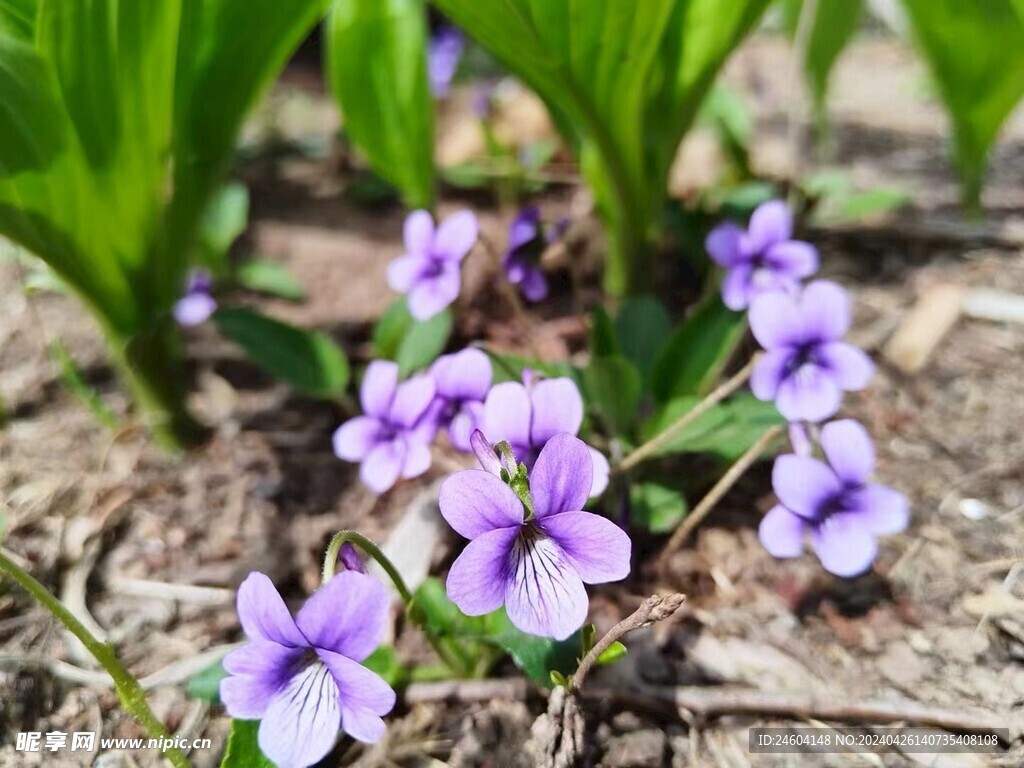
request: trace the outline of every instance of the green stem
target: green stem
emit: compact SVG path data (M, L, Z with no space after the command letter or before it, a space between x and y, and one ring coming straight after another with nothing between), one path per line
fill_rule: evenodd
M173 742L173 737L148 706L144 692L138 681L120 662L111 646L96 639L73 614L37 580L21 568L0 549L0 570L10 575L16 582L65 626L99 662L112 679L122 707L141 724L150 738ZM167 748L166 757L177 768L190 768L190 763L178 748Z
M333 536L326 551L322 572L322 583L326 583L334 576L340 551L343 544L349 542L359 547L377 562L385 571L399 593L407 609L413 608L414 597L400 574L390 560L377 545L363 535L351 530L343 530ZM447 646L441 638L435 637L426 626L416 620L414 612L408 611L410 618L422 631L442 661L457 675L467 675L470 670L470 662L461 648Z

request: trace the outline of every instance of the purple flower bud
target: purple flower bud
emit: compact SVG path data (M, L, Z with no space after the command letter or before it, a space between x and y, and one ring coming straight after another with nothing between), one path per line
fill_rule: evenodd
M188 275L184 292L175 305L173 311L176 322L183 327L190 327L198 325L206 321L217 310L217 304L212 295L212 277L206 269L193 269Z
M360 398L364 413L342 424L334 433L333 445L336 456L346 461L361 462L360 477L369 488L378 493L386 492L401 478L410 479L425 473L431 464L430 444L437 431L436 421L429 416L436 389L433 378L425 374L415 376L402 383L398 383L398 365L390 361L374 361L368 366L361 385Z
M365 574L367 573L366 567L353 544L346 541L342 545L339 551L338 560L344 570L353 571Z
M254 571L239 587L237 601L239 619L249 642L226 656L223 665L229 675L220 683L220 697L231 718L260 720L257 740L263 753L277 765L293 767L315 765L334 748L340 729L361 742L376 743L384 734L385 724L381 717L392 710L396 694L384 680L361 664L382 641L389 612L389 595L381 583L366 575L351 570L338 573L309 598L293 619L269 577Z
M800 280L814 274L818 267L818 252L812 245L801 241L792 240L792 215L784 201L774 200L761 205L752 213L747 231L728 221L714 228L706 239L705 246L713 261L728 270L722 285L723 302L731 309L739 310L747 307L755 296L766 291L791 291L797 287Z
M588 447L574 436L564 433L553 436L539 454L530 476L530 491L536 516L527 522L524 504L511 488L488 472L470 469L450 476L440 489L440 511L455 531L471 541L450 568L446 584L449 598L468 616L485 615L504 605L511 622L524 632L559 639L566 639L585 622L589 607L584 583L603 583L623 579L630 571L631 544L628 536L610 520L581 510L591 492L593 464Z
M487 440L483 432L478 429L473 431L470 440L472 449L482 469L497 477L501 476L502 463L497 454L494 448Z
M455 74L464 49L465 42L463 34L455 27L448 24L439 28L430 40L427 56L428 70L428 79L431 92L435 98L442 98L447 96L450 90L450 85Z
M807 456L785 455L777 458L773 471L773 486L780 503L770 510L759 525L759 539L772 556L783 558L796 557L802 554L805 536L810 535L811 546L827 571L844 578L857 575L869 569L877 553L877 537L903 531L909 522L907 499L893 488L868 482L875 465L874 447L865 429L852 419L827 423L821 430L821 442L828 464Z
M433 317L455 301L459 294L461 285L460 264L476 242L478 235L478 221L472 211L464 210L451 215L435 228L433 219L427 211L417 210L407 216L404 223L403 234L406 253L393 260L388 267L388 283L393 290L407 295L409 311L416 320L423 321Z
M799 294L793 295L779 292L760 294L752 302L749 312L750 327L755 337L766 351L754 367L750 382L751 390L758 399L775 402L781 414L791 421L820 422L835 414L839 407L843 392L865 388L873 370L871 360L863 351L841 340L850 326L851 312L849 297L846 291L833 282L820 280L808 284Z
M547 280L539 264L540 258L549 240L545 237L540 221L538 208L530 206L521 210L510 225L509 236L509 248L503 258L502 265L508 280L519 288L525 298L533 302L541 301L547 297L549 292Z

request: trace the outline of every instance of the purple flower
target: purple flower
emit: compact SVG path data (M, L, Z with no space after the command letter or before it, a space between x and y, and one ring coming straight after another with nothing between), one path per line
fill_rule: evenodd
M831 416L838 410L843 392L864 388L873 373L872 361L862 350L841 340L850 326L851 312L848 294L838 284L821 280L808 284L798 296L779 292L762 294L755 298L749 310L749 321L754 336L766 351L754 368L750 383L754 396L763 401L774 400L781 414L791 421L821 422Z
M821 442L828 464L806 456L786 455L777 458L773 471L773 487L781 503L771 509L760 523L759 539L772 556L781 558L796 557L802 553L805 534L810 533L812 547L826 569L836 575L846 577L858 575L869 568L877 553L877 537L905 530L910 515L905 497L890 487L867 482L874 469L875 458L873 445L865 429L852 419L830 422L822 429Z
M551 438L562 431L576 436L581 426L583 418L583 401L576 384L567 377L537 380L527 370L524 374L525 385L515 382L506 382L495 385L488 394L484 407L484 431L489 438L496 441L507 441L518 459L531 469L540 452ZM591 496L599 496L607 487L610 469L607 459L599 451L588 447L593 463Z
M443 483L440 492L440 512L458 533L471 541L451 567L446 584L449 597L467 616L485 615L504 605L511 622L524 632L564 640L585 622L589 604L584 585L621 580L630 572L631 543L627 535L611 521L581 510L591 491L593 465L586 444L566 432L552 437L539 455L530 476L530 490L535 516L528 520L524 504L512 489L492 474L483 470L467 470L454 474Z
M333 435L334 452L342 460L361 463L360 476L363 482L375 492L382 493L391 488L400 477L407 479L417 477L429 469L431 461L429 445L436 431L436 425L427 415L435 393L435 385L431 376L423 374L398 384L398 365L390 361L374 361L368 366L361 385L360 399L365 414L351 419L340 426Z
M547 280L539 265L539 260L548 242L541 227L539 210L535 207L531 206L522 209L510 224L509 237L509 248L503 258L502 266L510 283L517 286L528 300L534 302L541 301L547 297L549 292Z
M722 285L723 302L731 309L738 310L746 308L754 296L765 291L796 289L800 279L811 276L818 268L818 252L808 243L791 239L792 231L792 215L784 201L773 200L758 206L752 214L746 232L728 221L712 229L705 242L706 250L715 262L728 270Z
M406 216L403 232L406 253L393 260L388 267L388 282L393 290L408 295L408 307L413 317L420 321L426 320L440 312L458 298L461 284L460 265L477 240L478 228L476 217L468 210L458 212L447 218L435 229L433 218L427 211L417 210Z
M431 92L435 98L442 98L448 95L451 83L456 71L464 49L464 37L460 30L450 25L446 25L439 28L431 38L427 54L428 78Z
M350 542L346 541L341 545L338 555L338 561L345 570L354 571L365 574L367 573L366 567L356 549Z
M189 273L183 295L175 304L173 311L176 322L183 327L192 327L203 323L217 310L217 304L212 295L212 278L208 270L202 269L194 269Z
M372 653L384 635L389 605L387 590L374 578L352 571L343 571L317 590L293 619L271 580L260 572L251 573L238 589L237 606L240 621L249 643L225 656L224 669L231 675L220 683L220 698L233 719L261 719L257 739L262 752L280 768L304 768L321 760L334 746L340 729L359 741L374 743L382 737L386 727L381 717L393 708L396 694L382 678L359 663Z
M470 438L473 432L483 425L484 401L491 386L492 370L490 360L485 353L477 349L469 348L454 354L441 356L430 369L436 385L436 393L432 412L439 426L446 426L452 447L468 453L471 449Z

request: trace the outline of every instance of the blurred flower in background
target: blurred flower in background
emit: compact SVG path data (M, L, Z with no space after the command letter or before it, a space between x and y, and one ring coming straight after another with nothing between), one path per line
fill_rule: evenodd
M183 295L175 304L173 311L176 322L183 327L191 327L201 324L210 318L217 309L217 304L212 295L213 282L210 272L204 269L193 269L189 273Z
M452 25L444 25L435 32L430 41L427 56L429 87L435 98L444 98L449 94L451 82L454 77L463 53L465 45L465 40L461 31Z
M469 348L456 353L440 357L430 369L436 385L436 394L432 409L439 426L447 429L449 440L457 450L467 452L471 450L470 436L483 425L484 402L491 387L493 374L490 360L486 354L479 349Z

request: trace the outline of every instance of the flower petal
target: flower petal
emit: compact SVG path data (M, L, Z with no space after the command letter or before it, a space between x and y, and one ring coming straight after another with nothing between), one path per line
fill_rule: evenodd
M524 274L519 286L525 298L531 302L540 302L547 298L549 291L548 283L543 270L538 267L531 267L525 270Z
M376 578L356 571L347 570L339 573L314 592L297 615L295 622L313 647L341 654L360 662L371 654L382 640L388 618L390 600L387 589Z
M797 557L802 554L804 537L807 525L805 520L780 504L774 506L765 516L760 523L758 531L759 538L762 544L771 555L777 558L790 558Z
M509 232L509 252L514 251L533 241L539 233L540 212L535 206L529 206L522 209L510 223Z
M858 516L849 514L835 514L819 526L813 528L811 538L812 547L819 558L824 568L835 575L843 577L852 577L865 572L871 565L877 554L877 540L861 523Z
M816 353L820 364L827 368L838 385L844 390L853 391L862 389L866 386L872 375L874 366L869 356L860 349L846 342L832 342L817 346Z
M871 484L852 492L851 504L853 508L850 513L856 516L870 533L877 536L894 534L905 530L909 522L909 506L905 496L891 487L877 484Z
M419 374L398 385L389 413L390 421L394 424L409 429L416 426L427 410L435 396L435 384L433 378L427 374Z
M793 297L782 291L759 293L751 300L748 315L751 331L760 345L767 350L790 346L802 340L798 334L802 327L795 302Z
M852 314L849 293L837 283L826 280L818 280L808 284L802 291L799 301L799 323L803 340L812 341L829 341L841 339L850 327Z
M305 649L285 646L267 640L254 640L224 656L223 667L231 675L220 682L220 698L231 717L241 719L258 719L262 717L272 699L289 681L295 668Z
M792 362L794 353L790 348L782 347L765 352L757 361L751 374L750 383L751 390L758 399L766 402L774 400L777 395L779 387L786 377Z
M318 655L330 671L339 689L341 705L341 728L352 737L364 743L376 743L384 734L385 726L381 716L389 713L395 705L396 693L377 673L343 655L320 650Z
M775 402L780 413L790 421L806 421L814 423L821 422L835 414L841 404L842 392L836 383L830 372L812 364L806 364L790 375L780 383Z
M543 446L554 436L563 432L576 435L582 423L583 415L583 402L578 388L572 380L566 377L560 377L540 381L530 387L529 392L532 409L532 417L530 427L530 442L537 447Z
M423 256L416 254L404 254L390 261L387 271L387 281L390 288L399 293L408 293L417 282L420 276L429 265L429 261Z
M630 573L631 543L629 536L618 526L608 519L588 512L576 511L550 515L541 521L540 526L559 546L583 582L593 584L617 581L625 578Z
M722 299L727 308L737 311L747 308L754 292L751 285L752 270L750 266L744 263L740 263L730 269L723 279L721 290Z
M341 724L341 704L338 686L324 663L314 662L293 677L287 686L273 698L260 723L258 734L258 743L261 751L280 768L304 768L315 764L325 757L335 745Z
M731 222L723 222L712 229L705 240L705 249L714 262L723 267L732 267L744 259L741 247L742 230L735 224Z
M445 265L437 275L430 277L422 277L410 291L408 295L408 307L411 315L418 321L425 321L435 316L454 302L458 297L461 285L461 278L458 265Z
M430 255L434 237L434 220L427 210L415 210L407 215L403 224L403 240L407 252L412 255L426 257Z
M484 409L482 402L466 402L462 406L449 423L448 432L449 440L452 446L460 451L467 452L471 450L470 440L472 433L483 425Z
M288 647L304 647L308 644L296 625L279 593L267 575L260 572L251 572L238 588L237 595L237 611L242 628L248 638L268 640Z
M750 254L762 254L769 246L789 240L792 234L792 214L785 202L778 200L773 200L762 204L755 209L749 220L745 246Z
M589 495L592 498L600 496L607 488L609 482L610 472L610 466L608 460L600 451L588 446L593 464L593 480Z
M491 386L493 374L490 359L483 351L473 348L467 348L457 353L440 357L432 366L431 373L435 379L438 395L449 400L467 400L484 401Z
M506 441L513 445L530 445L530 427L532 407L526 388L517 382L504 382L493 386L485 401L484 412L484 430L488 439L496 443Z
M828 423L821 430L820 442L829 464L837 476L845 483L855 485L864 484L875 470L875 452L873 443L866 429L859 423L851 419L845 419Z
M581 579L563 551L553 540L543 536L528 537L521 535L515 539L512 551L512 572L506 589L505 600L506 611L513 625L530 634L564 640L581 627L586 619L589 604L587 594Z
M777 272L793 279L802 279L815 273L819 266L819 255L817 249L809 243L793 240L788 240L770 246L765 256L765 260Z
M416 439L409 439L405 441L406 447L406 456L400 476L405 479L412 479L418 477L428 471L432 462L432 458L429 444Z
M335 455L344 461L357 462L363 460L372 449L376 446L382 431L381 424L376 418L365 416L357 416L340 425L333 435L332 442Z
M360 477L364 484L378 494L385 492L394 486L401 474L405 459L406 453L404 442L399 440L393 440L388 442L383 442L374 447L363 461L360 468Z
M489 531L522 524L525 514L522 503L512 490L498 478L484 470L470 469L452 474L442 483L439 494L439 506L442 515L455 531L465 538L474 539Z
M503 604L511 567L511 554L515 539L521 529L520 525L484 532L468 544L450 568L446 583L446 590L450 599L467 616L485 615L495 610Z
M781 503L791 511L811 521L817 517L822 506L840 493L842 487L834 472L824 463L816 459L790 454L777 457L773 469L772 478L773 488Z
M530 474L530 489L537 519L564 512L581 510L589 497L593 486L594 462L587 445L569 433L563 432L548 440L536 461Z
M173 314L177 323L185 327L191 327L199 325L206 321L217 310L217 304L214 298L206 293L192 293L184 296L175 303L173 310Z
M475 215L470 210L462 210L451 215L441 222L435 234L433 244L433 252L435 256L453 262L459 262L470 252L478 237L478 223Z
M395 395L398 380L399 370L397 363L385 360L375 360L368 365L363 377L360 390L360 399L364 412L368 415L383 419L388 417L392 401Z

